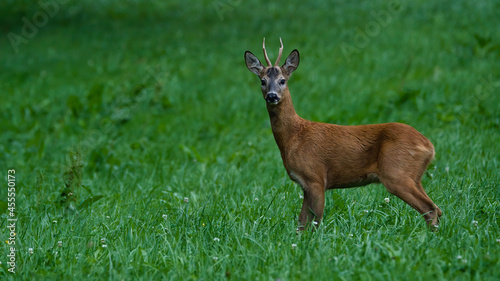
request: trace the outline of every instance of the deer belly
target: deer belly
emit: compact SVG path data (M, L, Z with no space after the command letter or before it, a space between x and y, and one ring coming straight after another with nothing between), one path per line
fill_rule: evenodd
M373 183L380 183L380 179L376 173L369 173L367 174L349 178L347 177L334 177L331 179L329 179L328 185L328 189L347 188L358 187L367 185Z

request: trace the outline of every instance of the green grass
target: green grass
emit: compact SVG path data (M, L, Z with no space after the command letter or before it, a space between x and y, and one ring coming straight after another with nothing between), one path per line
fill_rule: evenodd
M0 3L0 85L2 100L0 104L0 171L4 180L0 194L0 234L4 242L9 237L7 209L7 169L16 169L16 274L8 272L9 245L2 241L0 276L21 280L227 280L402 280L469 280L500 280L500 115L499 79L500 31L497 27L500 1L403 1L396 5L383 1L315 3L296 6L287 2L247 1L151 1L72 1L59 7L59 11L15 52L8 38L8 33L23 34L23 16L31 20L41 9L36 0ZM300 188L288 179L272 134L258 79L244 67L243 52L249 50L261 57L261 41L265 35L271 61L276 57L280 36L284 42L286 55L296 47L301 52L301 64L289 82L296 110L302 117L316 121L351 125L400 121L417 128L435 144L436 157L423 180L427 193L444 212L439 232L430 232L416 211L378 185L353 189L328 191L324 220L316 232L295 233L301 203ZM384 26L378 23L372 12L396 10ZM344 43L358 49L346 57L342 49ZM355 42L359 32L369 33L367 42Z

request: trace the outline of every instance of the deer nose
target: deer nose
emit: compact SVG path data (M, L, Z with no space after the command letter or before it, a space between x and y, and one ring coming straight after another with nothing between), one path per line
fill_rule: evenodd
M271 92L267 93L267 94L265 99L267 103L271 103L274 104L278 102L279 100L279 99L278 95L274 92Z

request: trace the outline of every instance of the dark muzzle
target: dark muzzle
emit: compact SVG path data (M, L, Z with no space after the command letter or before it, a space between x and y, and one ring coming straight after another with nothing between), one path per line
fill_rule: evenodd
M273 92L271 92L267 94L265 99L267 103L273 104L277 104L279 102L279 98L277 94Z

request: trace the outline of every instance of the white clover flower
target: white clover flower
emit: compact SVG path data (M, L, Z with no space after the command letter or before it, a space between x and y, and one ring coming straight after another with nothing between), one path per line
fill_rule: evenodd
M58 241L58 247L62 247L62 241Z
M474 220L472 222L474 225L475 226L477 227L478 225L478 221Z
M216 256L212 257L214 262L216 262L218 259L218 257L214 257Z
M385 203L389 203L390 202L390 198L386 198L384 199Z
M106 241L105 238L101 238L101 240L100 240L102 244L105 244Z
M216 237L213 239L215 242L219 242L220 240L220 239Z
M28 249L29 255L33 255L34 251L33 248L30 248Z
M259 201L259 199L257 198L253 199L256 201Z
M349 236L347 237L351 238L355 235L351 233L347 235Z
M167 220L167 215L165 214L161 216L163 217L163 219Z
M57 223L57 220L53 220L53 223Z
M297 248L297 244L292 244L292 249L296 249Z
M107 248L107 245L105 244L102 245L103 248Z
M314 224L312 225L317 225L319 223L316 221L311 222Z
M185 197L184 197L183 201L186 203L190 202L189 201L189 198Z

